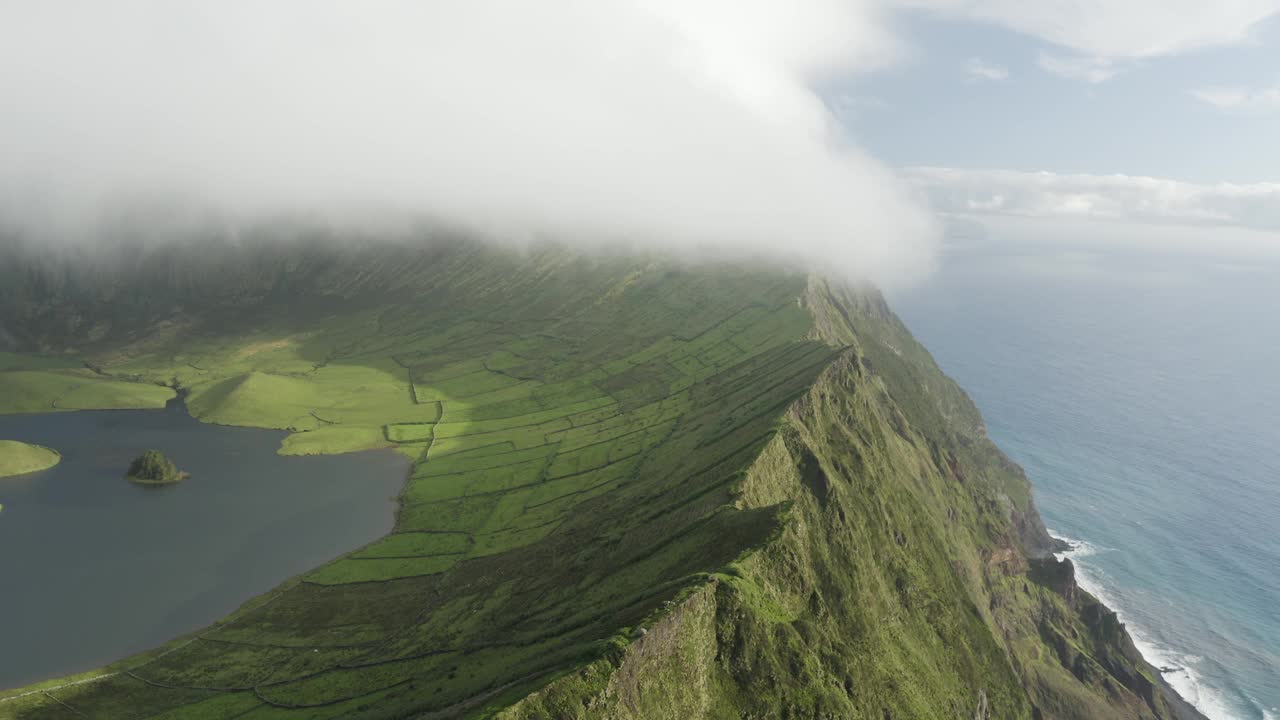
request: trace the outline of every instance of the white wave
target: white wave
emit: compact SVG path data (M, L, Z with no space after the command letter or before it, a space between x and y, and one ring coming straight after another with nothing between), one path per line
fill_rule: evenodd
M1267 708L1262 705L1254 696L1248 696L1248 699L1261 714L1262 720L1280 720L1280 708L1275 707Z
M1118 618L1125 626L1135 646L1147 661L1159 671L1169 668L1172 672L1161 672L1163 677L1182 697L1210 720L1249 720L1242 716L1228 697L1203 678L1196 667L1204 658L1168 647L1156 641L1142 628L1132 623L1126 616L1123 606L1107 588L1109 584L1105 573L1083 560L1111 549L1095 545L1086 541L1071 538L1049 531L1052 536L1063 540L1071 545L1071 549L1055 554L1059 559L1068 558L1073 561L1077 585L1115 612ZM1263 710L1263 720L1280 720L1273 713Z

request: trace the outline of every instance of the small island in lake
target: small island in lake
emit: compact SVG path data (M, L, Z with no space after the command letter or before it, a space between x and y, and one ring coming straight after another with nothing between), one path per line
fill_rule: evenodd
M178 482L189 477L188 473L179 471L172 461L156 450L147 450L132 462L127 474L127 478L134 482L142 484L169 484Z

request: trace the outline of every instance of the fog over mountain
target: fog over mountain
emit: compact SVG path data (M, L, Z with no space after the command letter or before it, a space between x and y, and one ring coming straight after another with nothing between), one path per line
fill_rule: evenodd
M597 247L632 246L768 255L890 285L923 277L932 265L940 234L931 210L1212 222L1271 228L1277 215L1274 184L1234 182L1187 184L1135 165L1122 176L914 167L903 177L875 157L902 159L870 116L846 118L841 106L890 110L916 166L956 163L947 148L979 143L948 118L963 108L931 104L941 87L893 80L908 98L881 97L865 86L891 69L925 67L942 50L919 32L920 23L945 23L960 36L997 31L1008 47L985 47L991 57L961 57L950 70L955 84L990 100L995 87L1033 81L1055 95L1028 101L1038 106L1070 96L1061 86L1039 82L1048 76L1099 88L1184 55L1255 45L1280 6L1276 0L1160 3L1151 1L1006 3L999 0L652 0L560 0L533 5L516 0L222 3L52 0L0 4L0 228L40 243L101 237L104 218L127 218L162 238L213 220L227 228L265 216L302 215L355 230L394 228L421 217L517 241L547 236ZM1248 123L1272 95L1262 79L1204 75L1166 93L1185 102L1229 109L1222 122ZM1059 170L994 129L999 147L1022 147L1021 168ZM1061 126L1032 127L1038 148L1053 148ZM1140 149L1156 141L1130 133L1122 146Z
M6 226L45 241L93 234L99 218L121 207L162 207L174 202L233 218L297 211L342 220L424 215L507 237L554 236L595 244L635 243L762 252L888 282L913 276L930 266L936 224L893 174L848 141L810 86L824 76L879 67L899 52L874 3L809 0L799 3L598 0L350 3L344 2L198 3L129 0L110 4L55 2L5 7L0 25L0 107L7 129L0 137L0 206Z

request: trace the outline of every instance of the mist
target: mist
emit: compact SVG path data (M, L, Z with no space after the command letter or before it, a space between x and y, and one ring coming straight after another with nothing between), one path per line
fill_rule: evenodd
M845 136L813 88L823 79L875 70L901 53L879 11L870 1L574 0L534 3L511 0L337 2L333 0L206 3L140 0L3 4L0 20L0 224L41 241L94 237L97 222L121 205L174 203L207 209L230 221L291 212L361 224L383 218L426 217L500 238L550 237L583 245L763 255L889 284L907 281L929 270L938 237L936 222L899 179Z

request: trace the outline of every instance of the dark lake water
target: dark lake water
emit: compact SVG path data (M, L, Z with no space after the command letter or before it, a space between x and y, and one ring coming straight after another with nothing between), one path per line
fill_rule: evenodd
M63 453L61 465L43 472L0 481L0 689L85 670L146 650L218 620L245 601L287 579L379 537L392 529L395 502L410 463L390 450L318 457L282 457L275 454L284 432L208 425L192 419L177 401L164 410L108 411L0 416L0 437L45 445ZM148 448L160 449L192 477L177 485L145 488L123 478L128 462Z

